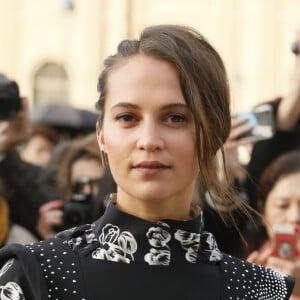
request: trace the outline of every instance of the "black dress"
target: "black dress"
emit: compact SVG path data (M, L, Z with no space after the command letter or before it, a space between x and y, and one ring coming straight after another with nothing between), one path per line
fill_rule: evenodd
M117 210L114 204L110 203L104 215L93 224L81 226L61 233L55 238L26 246L17 245L7 246L0 251L0 263L3 267L0 272L0 300L28 299L32 300L51 299L85 300L100 299L110 300L121 299L174 299L233 300L249 299L270 300L289 299L294 283L293 278L272 270L246 262L222 253L218 250L214 237L209 233L199 231L199 219L188 221L163 220L157 223L152 223L124 213Z

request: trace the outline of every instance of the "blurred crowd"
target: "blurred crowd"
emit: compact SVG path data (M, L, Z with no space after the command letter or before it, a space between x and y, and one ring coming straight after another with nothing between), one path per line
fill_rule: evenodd
M20 96L17 83L4 75L0 75L0 103L1 107L0 134L0 198L1 214L0 241L1 245L13 243L28 243L54 236L58 231L91 222L103 213L104 207L100 191L103 178L106 171L101 162L95 131L98 114L85 110L76 108L66 104L52 104L40 106L30 110L26 98ZM106 186L114 191L114 183L109 173L105 177L107 182Z
M64 104L48 105L30 110L26 98L19 96L17 83L1 74L0 82L0 245L15 243L28 243L54 236L59 231L83 224L91 222L103 214L109 194L115 191L116 187L108 168L102 164L95 132L97 117L96 113L88 112ZM252 221L247 218L235 207L225 207L213 204L214 191L203 190L199 181L199 189L195 193L195 201L200 201L202 209L202 228L211 232L215 235L221 250L244 259L290 274L300 279L300 247L299 242L300 208L300 34L298 32L292 48L295 59L295 68L290 93L261 103L248 112L232 114L232 130L224 149L227 159L227 174L220 174L220 181L225 176L229 176L241 199L247 203L251 209ZM236 216L235 225L228 227L216 212L218 210L232 210ZM296 282L295 294L300 294L300 283ZM246 150L249 158L246 162L242 155Z

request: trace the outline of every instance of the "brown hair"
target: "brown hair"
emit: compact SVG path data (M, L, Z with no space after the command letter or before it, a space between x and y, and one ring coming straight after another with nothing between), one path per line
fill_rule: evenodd
M54 145L58 144L60 140L60 136L58 131L53 127L52 127L45 125L40 125L34 124L32 127L32 132L31 136L40 135L44 136L47 140L48 140Z
M196 133L196 145L198 153L198 158L200 170L200 178L202 183L208 191L213 191L213 194L216 199L222 199L224 205L234 203L238 206L242 205L240 201L232 190L230 184L225 185L219 182L216 170L216 153L222 146L227 139L230 132L231 125L230 106L230 94L226 72L221 58L216 51L200 33L193 29L188 27L177 25L160 25L148 27L142 32L139 40L124 40L119 45L116 54L108 57L104 62L104 69L100 75L98 83L98 89L100 96L96 106L100 113L99 120L99 125L101 129L104 116L105 100L107 92L107 81L110 73L119 62L135 55L142 54L150 56L160 60L169 62L176 66L179 73L181 89L188 105L194 117Z
M271 162L263 172L261 176L258 184L257 193L257 199L256 203L257 205L257 209L260 213L264 212L265 203L268 195L275 185L282 177L297 173L300 173L300 153L299 149L294 151L290 151L281 155Z

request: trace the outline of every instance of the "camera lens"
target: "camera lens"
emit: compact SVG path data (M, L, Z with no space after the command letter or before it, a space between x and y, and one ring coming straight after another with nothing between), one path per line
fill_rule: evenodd
M11 81L6 78L7 77L0 76L0 118L1 120L10 119L14 117L17 114L21 107L21 103L19 95L19 89L17 84L15 81Z
M74 194L70 200L66 202L63 208L63 214L64 228L66 229L86 224L92 222L93 203L92 202L91 198L89 195L79 194Z
M68 213L65 217L65 223L72 227L82 223L82 216L80 212L81 211L74 211L70 213Z

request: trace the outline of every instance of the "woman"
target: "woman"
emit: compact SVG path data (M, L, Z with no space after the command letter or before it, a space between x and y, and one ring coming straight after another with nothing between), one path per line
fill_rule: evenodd
M91 133L80 138L75 139L69 149L65 154L65 157L58 168L57 175L57 182L60 198L66 199L70 199L75 191L74 190L77 180L84 177L84 178L89 179L89 184L82 184L80 192L89 194L91 193L95 198L99 192L100 180L104 173L104 169L101 163L99 147L98 148L97 140L94 133Z
M257 250L250 254L248 261L264 265L273 269L290 275L296 278L296 284L293 293L292 299L300 299L300 249L295 237L295 243L291 239L291 245L295 245L295 256L287 252L280 254L273 250L280 247L280 243L276 246L274 232L281 228L286 229L291 228L297 230L300 225L300 151L290 151L280 156L271 163L263 172L259 182L257 202L257 209L264 215L266 223L258 232L260 232L260 238L256 237L257 245Z
M117 193L113 196L103 216L92 225L87 225L59 234L57 238L25 247L7 248L0 253L2 262L7 261L0 282L4 289L9 282L13 282L23 289L25 298L38 299L120 299L288 299L293 286L293 279L283 274L244 262L220 252L212 235L199 230L201 214L194 218L190 217L198 211L190 211L196 182L199 174L202 184L218 198L229 204L233 201L229 192L223 190L215 170L215 154L227 139L230 129L229 92L224 66L218 54L199 33L189 28L173 25L152 26L143 31L139 40L124 41L118 46L118 54L108 57L98 83L100 97L97 105L100 112L97 134L104 162L108 165L117 184ZM27 261L31 260L31 269L37 272L27 272ZM14 261L10 260L13 256L18 256ZM42 265L42 276L38 271Z
M56 157L52 157L53 164L50 164L44 175L46 179L41 180L41 184L49 183L49 179L54 179L55 190L59 193L53 198L61 200L52 200L45 204L40 208L37 226L38 231L43 239L54 237L58 231L87 223L91 223L103 214L104 209L103 198L101 201L98 197L100 185L102 184L101 179L104 174L104 169L101 164L100 153L97 141L96 135L91 133L73 140L58 150ZM56 163L55 160L62 160ZM62 208L64 204L64 211Z
M34 124L32 127L32 132L30 136L23 145L21 145L19 152L22 160L31 164L42 167L46 167L51 157L52 152L55 147L59 142L60 136L58 131L54 128L50 126L38 125Z

